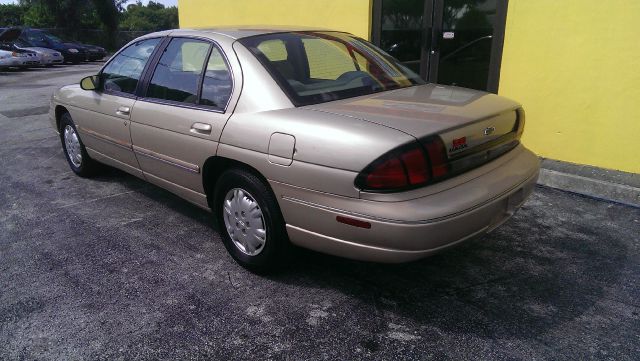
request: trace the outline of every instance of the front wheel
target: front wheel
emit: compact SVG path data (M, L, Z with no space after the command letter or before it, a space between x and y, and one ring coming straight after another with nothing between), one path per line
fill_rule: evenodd
M89 157L77 131L77 129L69 113L64 113L60 119L60 136L65 156L73 172L82 177L88 177L94 174L97 167L97 165L95 161Z
M215 195L215 212L226 249L239 264L248 269L255 272L265 272L275 269L283 264L290 247L282 215L271 189L257 176L247 171L239 169L231 169L222 174L216 186Z

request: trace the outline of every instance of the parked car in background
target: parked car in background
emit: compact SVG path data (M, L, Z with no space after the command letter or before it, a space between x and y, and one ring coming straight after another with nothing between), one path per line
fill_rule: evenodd
M12 67L25 68L38 66L42 65L41 56L33 51L18 48L12 43L19 33L19 29L11 28L8 29L4 28L0 28L0 50L3 50L3 63L5 67Z
M4 70L10 67L12 62L11 55L12 57L12 53L11 51L1 50L0 48L0 70Z
M0 45L6 50L28 51L37 54L41 65L50 66L54 64L63 64L64 59L61 53L55 50L41 47L31 47L25 41L18 39L22 29L16 28L0 28Z
M29 47L27 43L19 39L18 39L13 43L17 48L35 52L41 57L41 61L42 65L48 66L52 66L58 64L64 64L64 58L61 52L52 49L39 47Z
M64 87L53 93L49 117L57 132L70 168L79 176L90 176L99 162L112 165L162 187L215 214L225 246L237 262L251 270L264 270L279 264L291 244L339 256L377 262L404 262L423 258L493 229L507 220L531 194L539 173L539 159L520 142L526 121L520 104L498 95L463 88L425 83L419 76L370 43L343 32L236 28L207 30L176 30L150 34L132 41L112 57L97 75L85 78L78 84Z
M96 61L103 60L106 56L107 54L106 49L103 48L98 46L87 44L80 44L85 50L86 56L86 60L89 61Z
M76 64L86 60L87 58L86 50L79 44L70 42L66 42L55 36L42 30L29 28L22 28L19 38L21 40L30 47L41 47L55 50L61 53L64 58L64 62L72 63Z

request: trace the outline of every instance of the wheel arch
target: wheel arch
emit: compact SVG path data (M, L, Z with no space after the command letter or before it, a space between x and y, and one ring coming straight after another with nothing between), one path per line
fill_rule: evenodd
M260 178L264 183L266 187L273 191L268 181L264 175L254 167L246 163L229 158L218 156L212 156L207 159L203 166L202 175L203 186L207 199L207 203L211 210L215 212L214 198L215 196L214 191L217 183L221 175L226 171L233 168L245 170Z
M57 105L55 108L55 116L56 126L56 130L59 130L60 128L60 122L62 115L69 112L66 107L65 107L61 105Z

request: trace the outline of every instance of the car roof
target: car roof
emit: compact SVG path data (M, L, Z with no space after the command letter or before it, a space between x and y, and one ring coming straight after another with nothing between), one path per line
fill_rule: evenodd
M196 33L200 33L203 35L220 35L235 39L239 39L253 36L273 33L307 31L330 31L327 29L296 26L267 26L253 25L251 26L231 26L208 28L186 29L176 29L170 31L170 35L179 35L182 33L187 33L191 34Z

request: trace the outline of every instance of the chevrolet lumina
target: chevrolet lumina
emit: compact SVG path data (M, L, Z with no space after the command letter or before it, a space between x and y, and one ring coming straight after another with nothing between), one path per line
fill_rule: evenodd
M291 244L338 256L376 262L404 262L419 259L489 231L508 219L530 194L538 177L539 160L519 142L526 122L520 104L497 95L462 88L429 84L390 56L364 40L342 32L289 29L245 29L175 30L150 34L134 40L114 55L96 75L82 79L79 85L65 86L53 94L50 116L71 169L80 176L91 176L101 163L116 167L168 190L215 214L226 249L242 266L259 271L281 264Z

